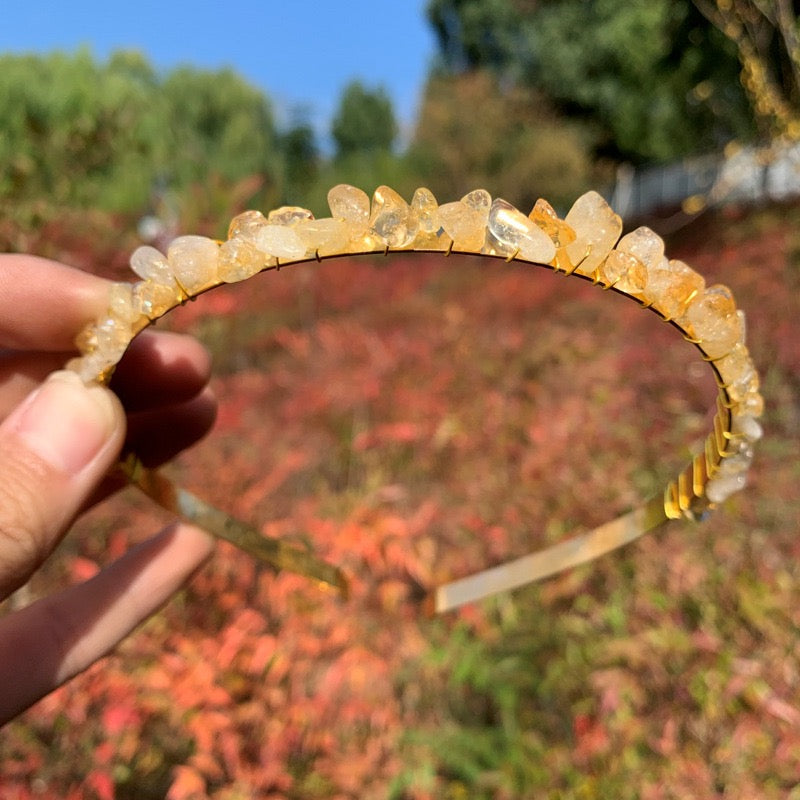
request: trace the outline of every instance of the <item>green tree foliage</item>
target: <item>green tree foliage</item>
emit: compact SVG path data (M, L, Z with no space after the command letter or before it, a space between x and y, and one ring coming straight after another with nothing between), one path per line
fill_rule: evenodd
M338 156L349 156L355 153L389 151L394 143L398 130L390 98L382 87L371 91L358 81L353 81L345 89L341 97L338 109L332 123L331 132L336 145Z
M455 76L440 75L432 77L427 86L409 159L419 174L425 175L430 189L442 199L456 199L479 185L528 210L540 195L557 204L566 204L587 187L593 174L587 138L575 124L557 119L548 109L548 103L540 96L525 87L501 91L496 79L484 71L471 71ZM480 109L480 123L476 125L476 109Z
M760 128L766 136L783 136L796 140L800 139L800 4L795 0L694 0L696 5L707 18L734 43L742 66L742 83L751 101Z
M277 139L268 102L261 91L251 86L230 69L213 72L182 66L170 73L162 84L163 99L169 114L170 132L176 151L180 150L182 155L176 160L174 168L175 178L180 184L202 180L212 171L232 181L255 173L275 182L280 168Z
M427 12L439 40L442 70L452 74L472 69L490 69L504 87L522 85L537 89L564 117L583 122L593 134L598 152L639 162L668 159L714 147L752 132L752 117L739 81L735 49L688 0L537 0L431 0Z
M284 186L283 197L288 202L293 202L293 197L306 195L319 177L320 161L320 156L313 127L305 121L299 121L294 124L282 135L281 140L284 165Z
M276 185L281 167L271 110L265 97L230 70L209 73L183 67L161 78L140 53L118 52L105 63L98 63L87 50L73 54L55 53L43 56L0 55L0 114L3 120L3 135L0 139L0 202L9 206L37 199L57 204L132 212L146 207L155 186L165 186L179 193L213 175L231 184L251 175L261 176L261 184Z

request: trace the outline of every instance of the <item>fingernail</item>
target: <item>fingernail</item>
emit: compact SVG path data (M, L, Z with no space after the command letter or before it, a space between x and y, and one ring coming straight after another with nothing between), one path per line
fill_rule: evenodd
M108 441L118 423L112 399L106 389L96 386L87 388L76 374L68 371L59 371L50 375L17 411L16 432L30 450L56 469L64 473L79 473L90 463Z

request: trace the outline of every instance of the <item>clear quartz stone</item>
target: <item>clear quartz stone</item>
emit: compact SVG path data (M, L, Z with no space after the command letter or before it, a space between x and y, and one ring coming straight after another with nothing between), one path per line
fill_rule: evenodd
M292 228L282 225L268 224L259 230L254 241L255 246L264 253L278 258L289 259L302 259L307 253L308 249L306 245Z
M463 196L461 200L466 206L474 210L482 215L485 223L488 222L488 217L492 202L492 198L489 192L484 189L476 189Z
M754 443L760 440L763 435L763 430L760 424L754 416L749 414L733 415L732 426L732 431L734 435L740 436L748 442Z
M706 486L705 491L707 499L714 504L722 503L735 493L745 488L747 480L746 473L737 473L733 474L720 474L709 480Z
M372 210L370 220L370 230L386 245L393 248L401 248L413 243L420 223L407 202L395 191L387 186L380 186L375 191L372 202Z
M742 319L738 314L732 294L726 286L718 284L707 288L703 294L695 298L688 306L682 322L686 324L689 335L700 342L700 346L709 358L719 358L728 354L742 338Z
M540 264L550 264L555 257L556 248L551 238L529 218L505 200L498 198L492 203L488 216L488 230L494 240L495 248L509 255L518 253L521 258Z
M167 258L174 275L180 285L190 296L218 282L218 264L219 247L215 241L203 236L188 235L179 237L173 240L168 249Z
M218 275L220 280L231 283L244 280L256 274L267 265L267 260L262 252L258 250L250 238L236 236L223 243L220 247L218 258Z
M728 395L733 402L740 402L749 394L758 392L760 381L746 346L742 343L737 343L728 355L716 361L715 365L727 387Z
M439 217L439 207L434 195L428 188L420 187L415 190L410 206L418 221L419 226L414 246L424 249L447 250L452 241L443 231Z
M267 219L269 224L280 225L293 225L299 221L304 220L314 219L313 213L307 209L295 206L284 206L270 211Z
M592 191L583 195L575 202L565 218L565 222L575 231L576 239L566 246L566 253L578 274L592 276L611 251L619 238L622 228L622 220L597 192Z
M428 188L420 187L415 190L410 206L418 218L419 229L421 233L437 235L441 227L438 217L438 204L432 192Z

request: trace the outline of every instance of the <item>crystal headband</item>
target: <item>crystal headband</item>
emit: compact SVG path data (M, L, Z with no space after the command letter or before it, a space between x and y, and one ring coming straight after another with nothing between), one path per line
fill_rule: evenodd
M172 242L166 255L151 247L140 247L130 258L138 283L113 283L106 315L85 327L76 342L81 354L67 364L86 381L106 382L134 336L170 310L209 289L294 263L370 253L425 252L476 254L535 265L580 278L627 296L669 323L699 350L713 371L718 389L713 425L701 452L657 495L618 519L539 551L433 589L425 600L428 611L439 612L541 579L596 558L675 518L698 518L745 486L755 442L763 435L758 419L764 409L757 374L745 344L744 313L736 308L730 289L722 285L706 286L703 277L681 261L666 259L662 238L643 226L620 238L623 223L601 196L591 191L578 199L562 221L546 201L539 199L529 215L479 189L454 202L438 205L430 190L418 188L410 204L388 186L378 187L372 199L358 188L339 184L328 192L331 217L317 220L308 210L286 206L270 212L246 211L232 220L226 242L198 236L181 236ZM122 466L129 480L166 509L232 543L275 568L295 571L346 595L347 580L340 570L306 551L261 534L257 529L212 507L157 472L146 469L133 455Z

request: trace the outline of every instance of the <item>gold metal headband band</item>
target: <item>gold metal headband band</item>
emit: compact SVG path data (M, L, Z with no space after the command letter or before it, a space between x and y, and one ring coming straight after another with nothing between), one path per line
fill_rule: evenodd
M660 316L697 347L713 371L718 389L713 425L703 448L661 493L620 518L540 551L435 588L426 599L428 611L439 612L535 581L594 559L673 519L698 517L744 487L755 444L762 434L758 419L764 409L757 374L745 344L744 313L737 309L729 289L722 285L705 286L704 278L684 263L666 258L662 238L643 226L622 237L622 221L599 194L591 191L578 199L562 221L547 202L539 199L529 215L479 189L454 202L439 205L429 189L417 189L410 204L388 186L379 187L371 200L361 189L341 184L328 192L331 217L316 220L306 209L284 206L265 215L247 210L232 221L224 243L196 235L175 238L165 255L150 246L137 249L130 263L140 282L112 284L107 313L80 333L77 342L81 355L67 364L86 381L106 382L129 344L138 333L173 308L209 289L291 264L361 254L408 252L476 254L536 265L585 279L629 297ZM340 570L308 552L261 534L258 530L219 511L131 457L123 466L128 479L164 508L232 543L274 567L298 572L346 595L347 580Z

